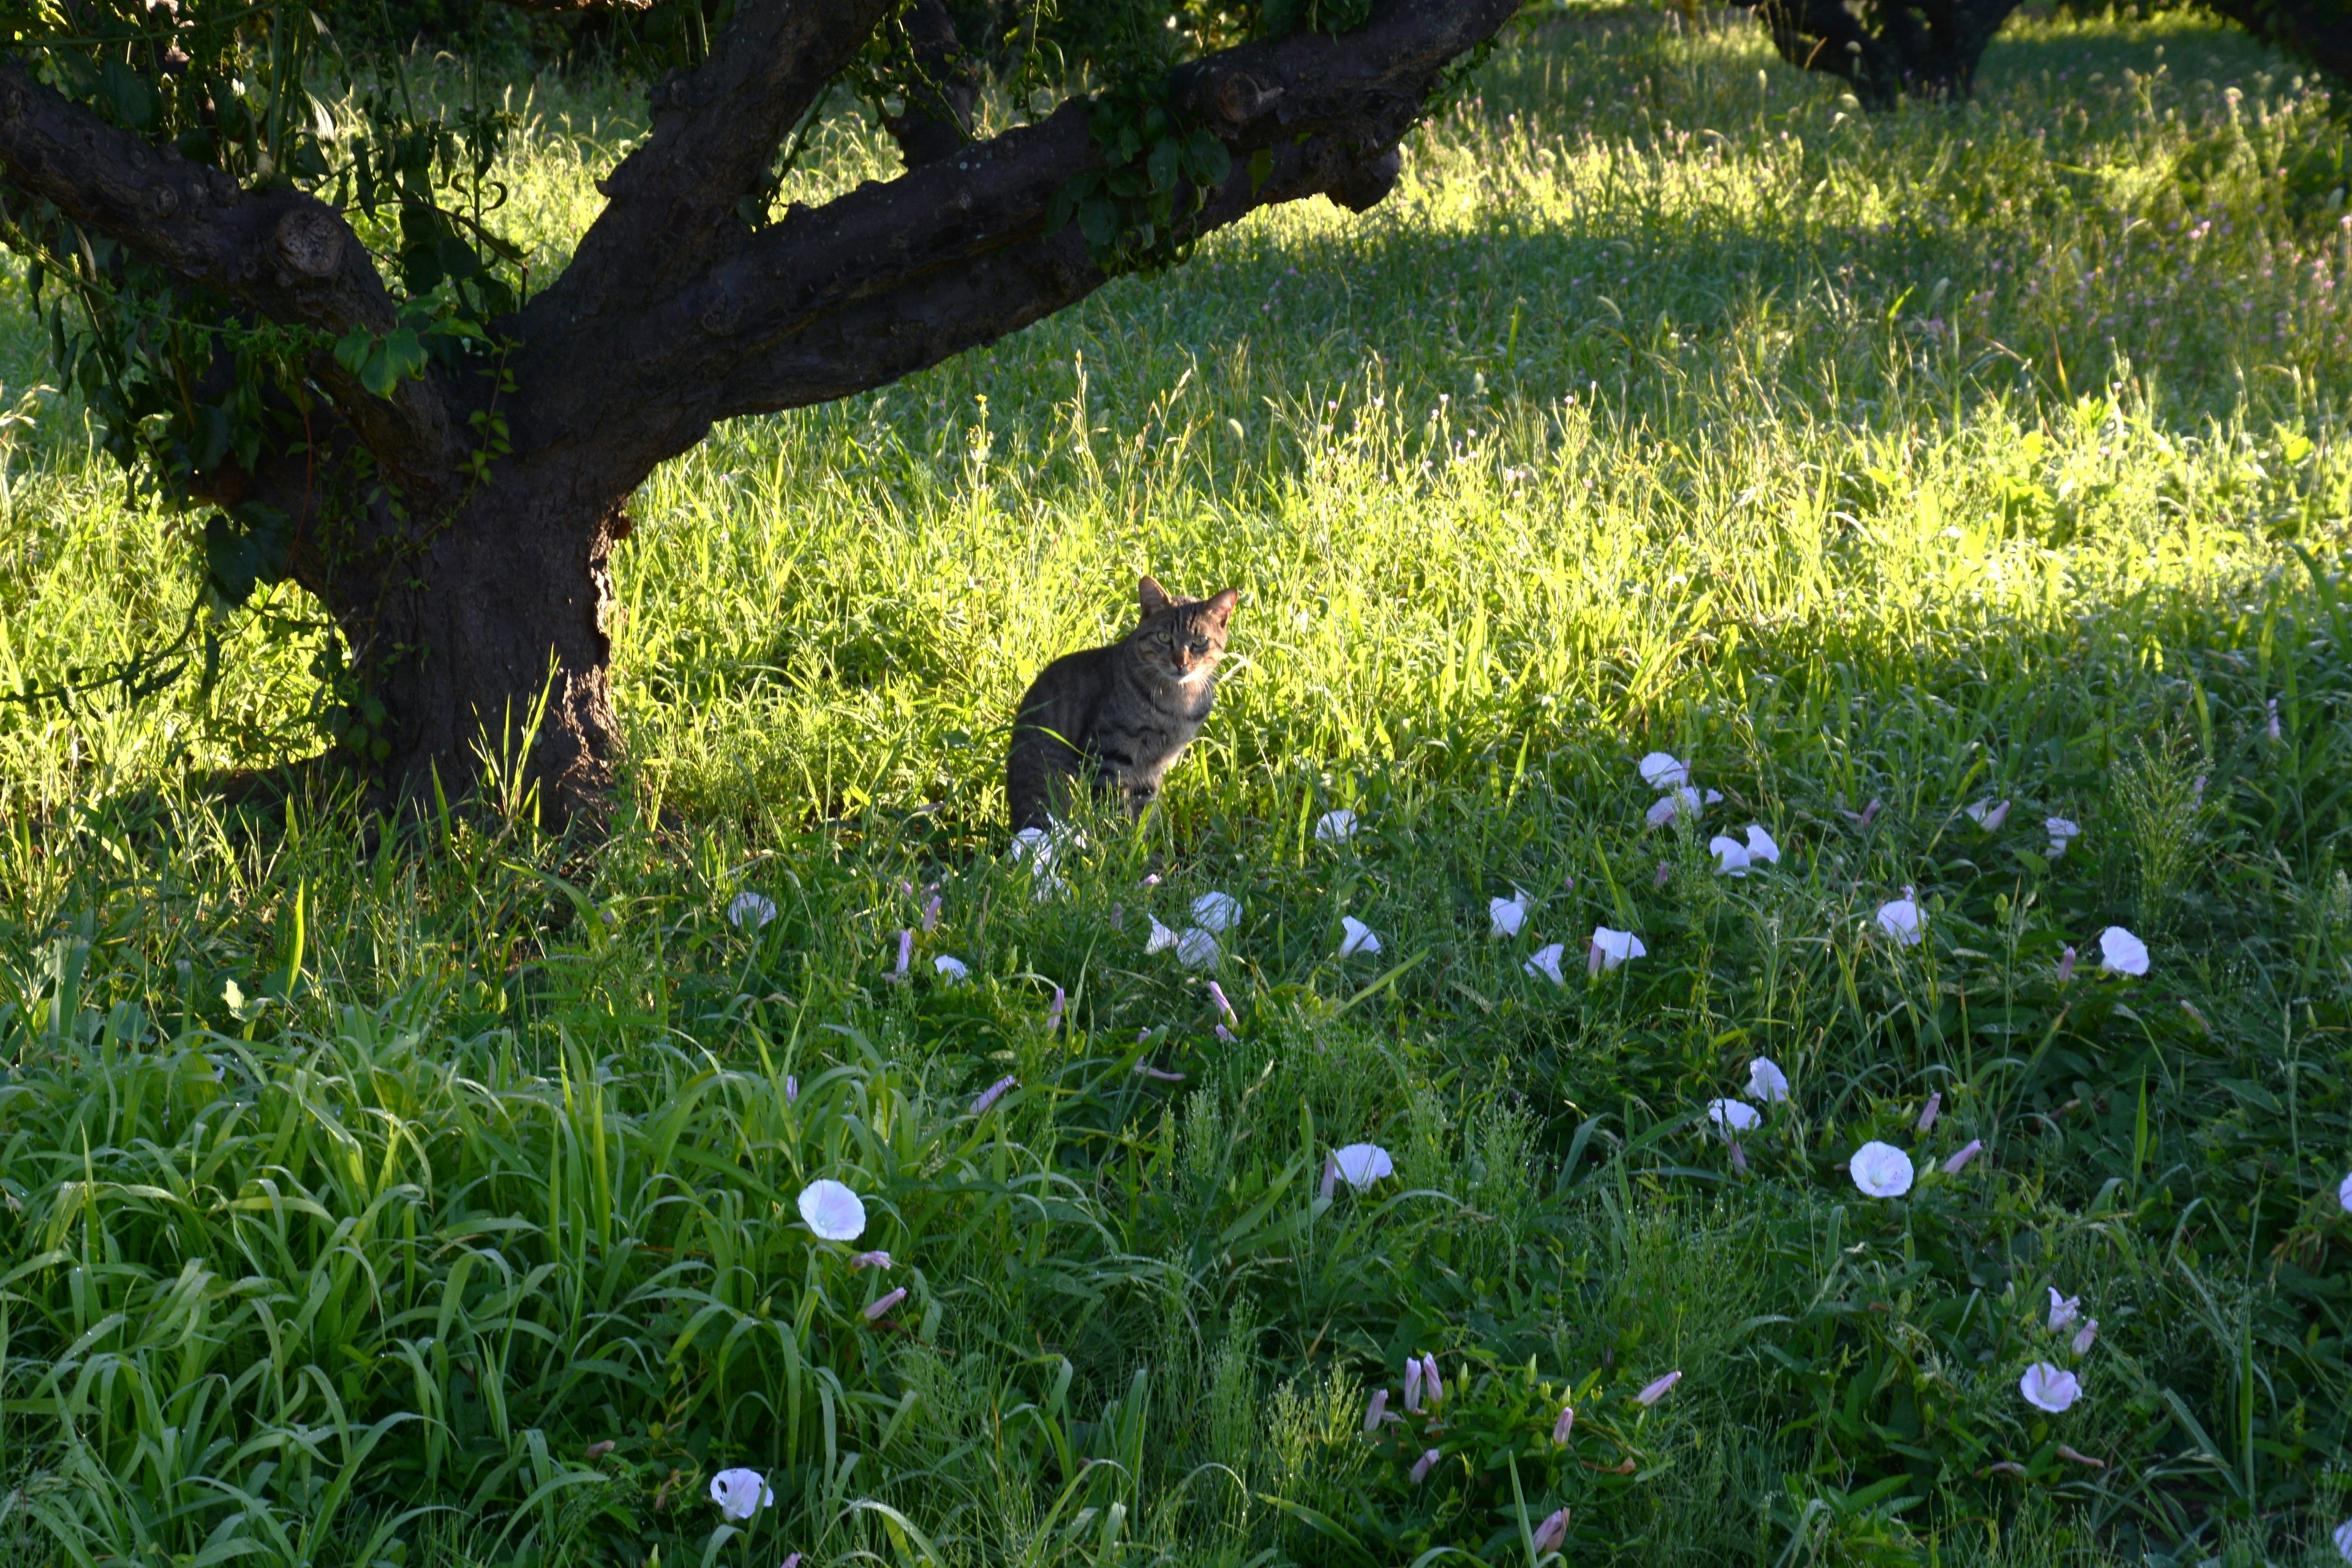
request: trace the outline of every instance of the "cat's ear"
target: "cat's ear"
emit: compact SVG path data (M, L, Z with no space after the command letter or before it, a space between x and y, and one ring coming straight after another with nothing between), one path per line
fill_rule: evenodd
M1139 584L1139 598L1142 614L1147 616L1159 613L1170 607L1172 603L1171 595L1150 575L1143 575Z
M1229 588L1216 595L1207 602L1205 618L1219 630L1226 626L1237 605L1238 589Z

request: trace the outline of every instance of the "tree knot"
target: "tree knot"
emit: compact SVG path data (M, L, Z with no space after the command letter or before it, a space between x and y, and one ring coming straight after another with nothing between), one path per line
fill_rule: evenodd
M342 227L329 209L310 202L290 209L278 223L274 240L279 257L294 274L313 280L328 279L340 268L343 253Z

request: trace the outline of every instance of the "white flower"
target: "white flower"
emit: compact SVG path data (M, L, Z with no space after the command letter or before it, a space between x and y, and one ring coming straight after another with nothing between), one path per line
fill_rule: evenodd
M1644 755L1637 764L1643 781L1655 790L1664 790L1687 784L1689 777L1689 764L1664 752L1654 752Z
M2048 1329L2053 1333L2063 1331L2075 1321L2079 1315L2080 1297L2063 1297L2055 1287L2050 1287L2049 1291Z
M877 1268L887 1272L893 1267L891 1256L886 1249L861 1252L852 1255L848 1261L849 1267L854 1270L868 1268Z
M1759 1057L1749 1062L1750 1076L1747 1092L1755 1098L1770 1102L1786 1101L1790 1097L1790 1081L1782 1068L1769 1058Z
M1876 923L1902 946L1916 945L1922 940L1920 912L1915 899L1908 897L1883 904L1876 912Z
M740 1523L751 1521L761 1507L773 1505L772 1492L759 1471L747 1468L730 1468L719 1472L713 1477L709 1490L710 1499L719 1506L726 1520Z
M1760 1120L1759 1112L1752 1106L1738 1099L1719 1098L1708 1102L1708 1117L1716 1124L1738 1132L1753 1128Z
M1352 916L1342 917L1343 939L1337 954L1343 958L1359 953L1378 955L1382 950L1381 940L1365 923Z
M2119 926L2111 926L2103 931L2099 939L2103 968L2109 972L2135 977L2147 975L2149 968L2149 954L2145 943L2129 931Z
M2352 1213L2352 1173L2347 1173L2339 1185L2337 1193L2340 1206L2347 1213Z
M1912 1162L1903 1151L1882 1142L1874 1141L1864 1143L1849 1159L1849 1172L1857 1188L1866 1195L1882 1198L1900 1197L1911 1189L1915 1174Z
M1685 785L1676 787L1661 796L1645 813L1645 818L1652 826L1664 826L1671 823L1680 815L1686 814L1695 818L1701 815L1707 801L1695 789ZM1708 797L1713 800L1720 800L1720 794L1709 791Z
M1212 891L1202 895L1192 903L1192 910L1197 924L1212 932L1221 932L1230 928L1238 918L1240 908L1238 900L1231 895L1219 891Z
M1528 895L1515 886L1511 899L1494 898L1489 900L1490 928L1492 937L1505 939L1516 937L1522 928L1528 912Z
M2048 1414L2063 1414L2081 1395L2081 1384L2075 1374L2045 1362L2037 1362L2028 1368L2020 1382L2020 1392L2028 1403Z
M1717 858L1717 873L1743 878L1748 874L1751 858L1743 843L1726 836L1719 835L1711 838L1707 846L1709 853Z
M1011 857L1016 863L1027 860L1034 875L1043 876L1051 866L1055 852L1052 836L1045 828L1031 826L1021 830L1013 837Z
M1360 1189L1394 1174L1393 1157L1383 1148L1374 1143L1355 1143L1337 1149L1330 1157L1338 1174L1352 1187Z
M776 906L771 899L755 891L746 890L738 893L727 907L727 917L731 924L740 929L749 925L756 930L771 922L776 916Z
M2332 1540L2340 1556L2348 1563L2352 1563L2352 1521L2347 1521L2338 1526L2333 1534Z
M2010 809L2011 802L2005 798L1996 805L1989 797L1965 808L1968 816L1988 833L1997 832L2003 824Z
M934 958L935 972L949 984L960 984L969 978L969 968L962 961L950 955L941 954Z
M1194 969L1213 967L1220 962L1221 949L1213 935L1202 929L1192 927L1184 931L1176 942L1177 958L1185 967Z
M866 1210L858 1195L840 1181L821 1178L806 1185L798 1197L799 1213L811 1230L822 1239L853 1241L862 1235L866 1224Z
M1146 948L1147 954L1154 953L1177 946L1180 940L1178 934L1153 917L1150 921L1150 931Z
M1596 926L1591 939L1591 945L1600 954L1602 967L1612 970L1631 960L1646 955L1647 949L1639 937L1631 932L1616 931L1605 926Z
M1531 977L1547 978L1557 986L1566 984L1560 966L1564 950L1561 943L1550 943L1540 949L1523 963L1523 971ZM2352 1192L2352 1176L2347 1176L2347 1192ZM2347 1198L2347 1208L2352 1210L2352 1198Z
M2094 1318L2086 1321L2084 1327L2077 1331L2071 1342L2072 1352L2078 1357L2086 1354L2095 1342L2099 1328L2099 1321Z
M1763 863L1777 864L1780 858L1780 850L1776 841L1760 825L1750 824L1746 830L1748 855L1751 863Z
M2048 850L2052 857L2062 856L2066 852L2069 843L2082 832L2079 825L2066 818L2053 816L2045 819L2044 826L2048 837Z
M1314 833L1318 841L1343 845L1351 838L1358 821L1355 812L1345 808L1339 808L1325 813L1318 819Z

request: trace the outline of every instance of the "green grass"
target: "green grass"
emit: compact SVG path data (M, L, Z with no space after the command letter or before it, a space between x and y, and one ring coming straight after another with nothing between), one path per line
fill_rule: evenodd
M1989 57L1976 105L1867 120L1740 29L1685 33L1606 11L1557 23L1496 57L1475 99L1412 141L1400 191L1370 216L1286 209L986 353L837 407L732 425L647 485L622 556L617 686L632 748L614 834L587 847L491 812L386 828L314 773L224 794L222 773L309 754L310 611L285 596L231 633L219 678L144 704L1 709L0 1561L88 1563L1518 1563L1560 1505L1574 1563L2320 1563L2352 1502L2352 1233L2336 1191L2352 1160L2352 815L2345 133L2274 59L2191 20L2019 23ZM1094 822L1048 901L1004 855L999 762L1009 705L1045 658L1118 631L1143 570L1186 590L1244 589L1221 705L1147 826ZM115 659L175 629L194 584L175 525L128 506L65 402L15 434L0 573L0 680ZM511 219L553 266L629 116L625 92L538 83ZM1242 900L1216 977L1236 1017L1145 934L1213 888ZM795 1196L820 1175L864 1194L886 1275L802 1227ZM1444 1422L1359 1436L1365 1396L1435 1354ZM1705 1120L1766 1055L1796 1086L1734 1153ZM1637 756L1692 758L1706 819L1653 830ZM1917 1156L1908 1198L1864 1198L1843 1166L1871 1138ZM725 1467L761 1469L777 1502L738 1535L705 1498ZM1759 821L1781 843L1777 868L1717 878L1705 837ZM1391 1181L1321 1194L1325 1152L1363 1140L1394 1152ZM836 124L810 191L887 170L871 136ZM2035 1360L2080 1371L2081 1403L2044 1416L2016 1388ZM1648 956L1588 982L1579 959L1597 923L1639 932ZM2095 936L2119 923L2148 940L2146 980L2100 974ZM2101 1325L2079 1357L2042 1322L2053 1285ZM22 303L4 316L9 400L39 369ZM1907 886L1926 912L1916 948L1874 921ZM1519 937L1489 937L1486 901L1532 895ZM1380 933L1379 957L1335 957L1343 914ZM749 889L779 909L756 932L723 914ZM1338 806L1362 824L1344 846L1312 832ZM1565 986L1522 968L1559 942ZM2052 857L2045 816L2084 828Z

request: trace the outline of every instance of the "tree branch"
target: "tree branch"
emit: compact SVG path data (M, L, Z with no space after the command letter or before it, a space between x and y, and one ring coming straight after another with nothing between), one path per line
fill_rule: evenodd
M908 95L901 112L886 120L885 125L899 147L906 166L912 169L952 155L968 146L979 87L976 66L962 49L942 0L912 0L893 24L901 28L923 79L920 88Z
M187 162L173 149L157 149L37 81L21 59L0 57L0 177L29 195L51 203L68 221L119 243L268 320L339 336L356 327L379 334L394 327L396 309L362 244L335 210L308 195L282 188L247 193L224 171ZM404 381L390 401L371 395L322 348L310 367L366 445L404 481L443 483L454 451L449 416L438 389L424 382Z

